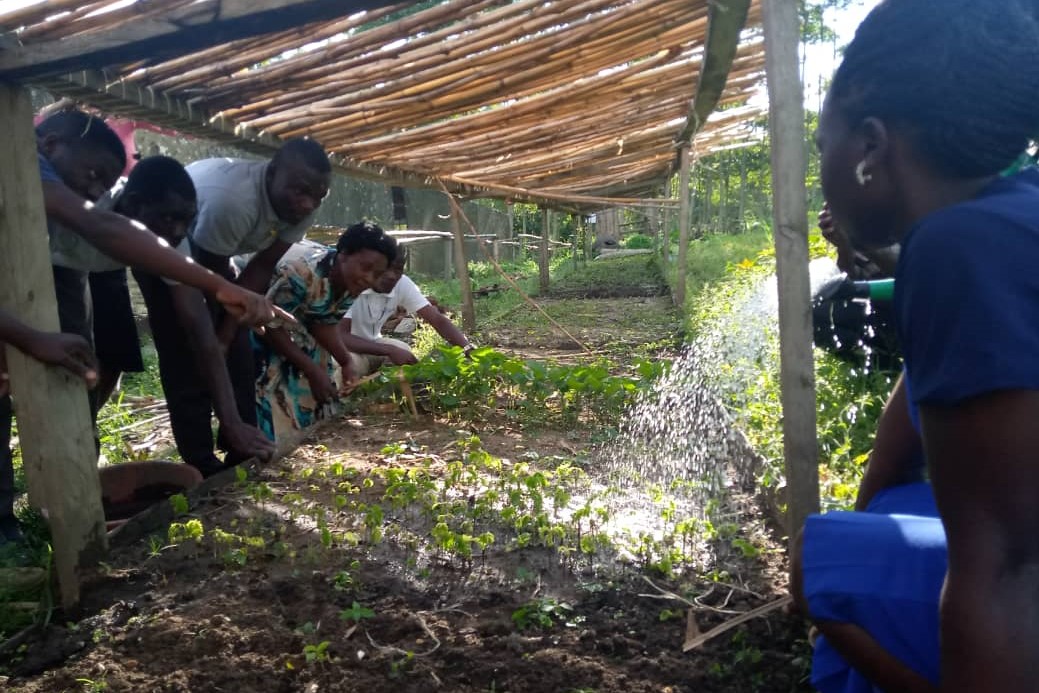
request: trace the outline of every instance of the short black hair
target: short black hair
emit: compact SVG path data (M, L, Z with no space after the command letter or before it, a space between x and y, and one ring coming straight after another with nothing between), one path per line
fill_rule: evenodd
M53 134L69 144L81 143L105 149L117 157L121 168L126 166L127 159L125 147L118 136L102 119L77 109L61 109L43 120L35 128L37 138Z
M293 158L298 159L309 168L319 173L325 174L331 172L331 164L323 145L315 139L301 137L287 140L278 150L272 160L276 166L281 162Z
M168 156L157 155L144 158L132 169L123 190L123 195L134 194L141 203L154 204L164 201L169 192L175 193L187 201L193 202L197 200L197 193L191 177L180 162Z
M387 235L378 225L367 221L355 224L349 227L339 238L336 247L337 252L347 255L366 249L373 250L384 255L389 263L393 262L398 251L398 245L395 239Z
M829 99L853 125L871 116L905 128L924 160L946 175L965 178L995 175L1013 162L1039 133L1039 29L1033 0L883 0L860 25L833 80Z

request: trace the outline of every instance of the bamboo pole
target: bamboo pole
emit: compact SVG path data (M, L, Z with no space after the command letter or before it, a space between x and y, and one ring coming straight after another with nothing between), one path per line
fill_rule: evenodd
M769 0L764 8L772 160L773 210L779 304L781 392L785 463L787 480L787 531L791 558L795 541L807 515L819 510L818 459L808 261L803 98L798 66L799 28L797 0Z
M690 195L689 186L690 164L690 152L689 147L686 143L680 150L679 195L680 202L679 213L679 245L677 254L675 302L680 313L684 314L686 304L687 278L687 259L690 231Z
M470 333L476 330L476 320L474 300L465 249L463 232L462 232L458 213L454 210L451 215L452 221L454 256L455 271L459 284L462 301L463 330ZM456 206L452 198L452 207Z
M549 241L551 225L551 211L547 208L542 208L542 229L539 244L539 291L542 296L548 294L550 281L549 270Z

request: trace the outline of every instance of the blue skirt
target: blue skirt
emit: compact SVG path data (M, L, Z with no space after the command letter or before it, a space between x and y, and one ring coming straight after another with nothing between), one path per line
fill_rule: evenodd
M865 512L834 512L809 517L805 526L803 546L804 590L813 620L852 623L864 628L885 649L910 668L937 685L939 674L939 600L947 566L945 535L929 484L922 482L885 489L874 498ZM811 682L820 693L874 693L880 691L842 659L822 636L815 644Z

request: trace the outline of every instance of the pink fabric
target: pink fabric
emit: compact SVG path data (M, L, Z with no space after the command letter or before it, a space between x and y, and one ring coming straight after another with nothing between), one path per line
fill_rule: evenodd
M126 177L137 163L137 157L138 153L133 135L138 129L170 136L183 137L180 133L174 130L157 126L145 121L117 118L109 118L104 120L119 137L127 154L127 164L121 175ZM39 113L34 119L34 126L39 124L45 116Z

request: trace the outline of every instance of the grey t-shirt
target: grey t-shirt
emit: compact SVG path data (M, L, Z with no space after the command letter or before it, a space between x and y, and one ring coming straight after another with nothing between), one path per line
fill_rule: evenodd
M198 214L189 233L196 246L216 255L231 256L258 252L268 247L277 239L292 243L301 240L312 223L312 216L295 225L280 220L275 213L267 195L265 176L269 162L226 158L214 158L197 161L186 167L198 194Z
M86 272L101 272L121 269L127 266L108 256L81 236L60 224L49 224L49 238L51 253L51 261L53 265ZM113 211L127 180L123 178L95 203L96 208L106 211ZM174 248L186 257L191 258L191 252L189 243L186 237ZM176 281L163 278L168 285L178 285Z

